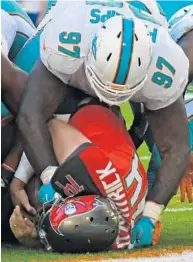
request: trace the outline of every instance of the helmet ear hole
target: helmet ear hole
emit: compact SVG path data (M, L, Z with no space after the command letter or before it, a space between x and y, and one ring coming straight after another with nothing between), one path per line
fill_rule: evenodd
M69 243L71 241L68 239L66 239L66 242Z
M112 230L112 234L115 234L116 231L114 230Z
M136 34L135 35L135 40L138 41L138 38Z
M90 222L93 222L94 218L92 217L90 217Z
M101 26L103 27L101 28L106 29L106 26L104 25Z
M79 225L75 225L75 229L79 228Z
M109 217L107 217L106 216L105 221L108 221L109 219Z

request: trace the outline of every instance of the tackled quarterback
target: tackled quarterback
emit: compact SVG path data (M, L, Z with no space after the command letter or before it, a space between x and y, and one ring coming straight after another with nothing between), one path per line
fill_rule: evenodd
M2 168L2 184L4 188L4 224L8 221L13 235L23 245L29 247L44 247L48 250L59 252L86 252L116 249L127 249L145 247L158 244L161 232L161 214L181 184L181 190L186 191L192 202L192 132L193 98L188 90L193 80L193 5L186 7L177 12L168 22L161 8L155 0L125 1L57 0L36 29L31 26L31 22L17 6L16 1L10 0L4 6L2 17L6 21L13 12L10 8L15 8L25 20L28 25L27 41L22 42L22 46L17 46L18 24L10 23L9 33L5 23L2 32L2 83L4 94L3 101L11 113L11 120L14 127L13 134L13 142L17 132L16 147L9 143L5 147ZM147 175L140 161L136 151L144 139L152 153ZM127 129L119 107L123 102L130 103L134 114L134 121L130 130ZM5 136L8 140L11 133L5 132ZM5 126L10 128L10 121ZM184 192L180 198L183 202ZM11 80L13 73L16 78ZM8 203L10 207L6 212Z

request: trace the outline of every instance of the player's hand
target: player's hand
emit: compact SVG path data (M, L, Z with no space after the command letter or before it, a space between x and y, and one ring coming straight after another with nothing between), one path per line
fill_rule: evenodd
M181 202L184 202L185 200L185 195L187 194L188 201L191 203L193 202L193 188L192 190L193 184L192 179L193 175L192 178L190 175L186 175L181 181L180 186L180 198Z
M164 206L156 203L152 201L147 201L144 208L143 215L137 222L134 226L132 233L132 237L131 244L133 244L135 248L136 247L144 247L152 245L156 245L159 240L161 232L161 228L160 215L164 208Z
M35 224L26 217L24 217L19 206L16 206L11 216L9 221L11 229L14 235L19 242L25 246L30 247L36 247L37 245L37 232L35 226Z
M160 236L161 230L161 222L159 221L155 221L155 220L148 217L142 216L139 220L135 225L133 229L132 234L131 244L135 245L134 246L134 247L139 248L157 244L158 241Z
M41 186L38 192L38 200L43 204L47 202L49 202L53 200L55 196L56 192L53 187L50 181L48 184L45 184Z
M34 207L30 205L29 200L27 194L25 190L25 183L21 181L21 180L17 178L13 178L13 179L10 185L10 192L12 201L14 206L19 205L17 206L24 207L26 211L33 215L37 214L36 213L36 211Z

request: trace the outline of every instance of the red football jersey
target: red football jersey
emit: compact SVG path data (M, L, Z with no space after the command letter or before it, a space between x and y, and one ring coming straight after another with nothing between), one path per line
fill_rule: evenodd
M114 244L114 248L124 248L130 245L131 231L135 221L142 213L144 206L147 189L147 175L138 157L133 143L122 121L112 112L108 109L104 107L96 105L90 105L82 108L70 119L69 123L79 130L82 133L96 146L94 147L88 147L87 150L82 151L79 155L85 164L93 180L103 195L109 197L115 204L119 213L119 227L120 231L115 243Z

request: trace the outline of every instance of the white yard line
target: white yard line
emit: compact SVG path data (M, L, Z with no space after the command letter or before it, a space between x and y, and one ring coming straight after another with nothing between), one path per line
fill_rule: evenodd
M150 156L140 156L140 160L150 160Z
M171 254L166 256L156 257L152 257L150 258L146 257L126 259L113 259L103 260L99 262L193 262L193 252L187 251L185 251L181 254Z
M193 207L184 207L182 208L166 208L164 212L177 212L192 211L193 209Z

